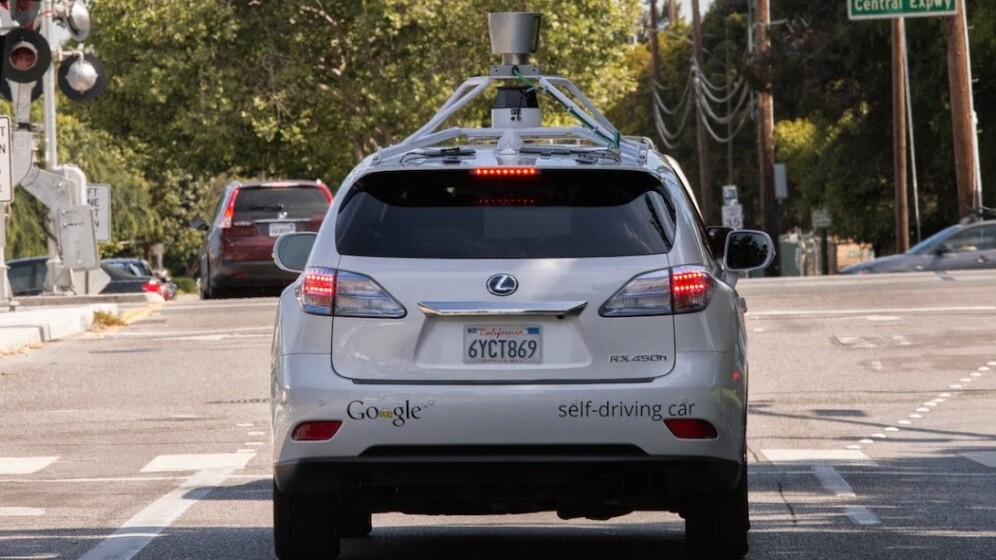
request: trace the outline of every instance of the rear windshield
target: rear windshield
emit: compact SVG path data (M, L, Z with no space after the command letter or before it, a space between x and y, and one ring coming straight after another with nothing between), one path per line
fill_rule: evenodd
M297 187L240 187L236 196L234 212L237 219L253 219L285 217L290 218L310 218L316 215L324 214L328 209L330 203L324 191L317 187L311 186L301 186ZM286 212L285 216L277 215Z
M384 172L363 177L343 204L335 227L339 254L359 256L455 259L507 258L567 258L628 256L664 253L670 249L675 213L663 193L660 181L647 173L591 170L542 170L538 176L509 178L477 177L463 170Z

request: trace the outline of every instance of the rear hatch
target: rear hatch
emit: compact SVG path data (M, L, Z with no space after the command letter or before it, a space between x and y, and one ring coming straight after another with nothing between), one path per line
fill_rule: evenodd
M282 234L298 231L317 231L329 207L331 198L325 187L312 183L288 183L257 185L241 185L233 193L231 226L225 230L224 242L228 247L226 252L233 261L270 261L274 239Z
M640 171L560 170L525 171L518 175L476 175L464 170L387 172L368 175L346 196L335 224L340 273L359 273L378 285L406 310L402 318L333 317L332 363L338 374L351 379L391 382L580 382L645 379L667 374L674 362L674 323L672 314L604 317L600 309L636 276L667 269L675 217L657 178Z

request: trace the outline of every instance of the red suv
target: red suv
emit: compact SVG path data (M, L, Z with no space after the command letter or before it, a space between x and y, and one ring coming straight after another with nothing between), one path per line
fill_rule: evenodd
M194 225L207 232L200 254L200 277L199 288L202 299L222 298L242 293L264 291L279 291L298 276L278 269L272 259L272 249L275 239L284 233L318 230L332 201L332 195L328 187L320 181L272 181L255 183L233 182L227 186L215 211L213 222L209 224L200 221Z

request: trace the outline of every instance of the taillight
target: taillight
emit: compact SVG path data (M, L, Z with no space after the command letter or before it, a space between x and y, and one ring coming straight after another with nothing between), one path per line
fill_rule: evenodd
M142 288L144 292L159 293L161 288L160 283L154 279L150 279L143 284Z
M235 201L240 189L236 188L232 190L224 211L222 218L219 224L219 228L228 228L232 226L232 221L234 213Z
M330 268L318 267L309 267L305 270L303 282L299 293L299 297L303 310L311 314L332 315L333 304L336 292L336 271Z
M671 269L671 293L674 313L686 313L700 311L706 308L710 302L715 284L715 279L703 266L685 266Z
M695 312L707 308L714 290L715 280L705 268L700 266L683 266L651 272L635 277L601 306L600 314L605 317L625 317L662 315Z
M406 314L404 307L372 279L364 275L322 267L308 267L304 272L302 285L299 292L299 298L304 311L313 314L348 317L385 318L403 318Z

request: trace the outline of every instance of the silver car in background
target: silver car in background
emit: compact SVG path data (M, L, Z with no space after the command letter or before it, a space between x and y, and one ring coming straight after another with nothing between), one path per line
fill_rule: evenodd
M639 510L679 512L686 520L687 550L692 557L741 557L747 552L748 512L746 442L748 364L742 301L734 288L741 272L767 267L774 255L770 237L758 231L707 230L677 162L656 152L648 140L620 138L613 128L593 135L588 128L524 128L500 119L503 111L533 106L526 87L499 93L498 118L491 129L456 129L451 135L475 141L442 145L433 125L363 161L343 182L319 232L282 235L273 249L279 266L302 274L279 298L272 358L273 485L275 545L279 559L335 558L342 538L369 534L372 513L481 514L556 511L561 518L607 519ZM518 68L496 74L470 80L519 79ZM588 104L573 107L600 124L605 118ZM566 80L536 75L531 80L568 89Z

